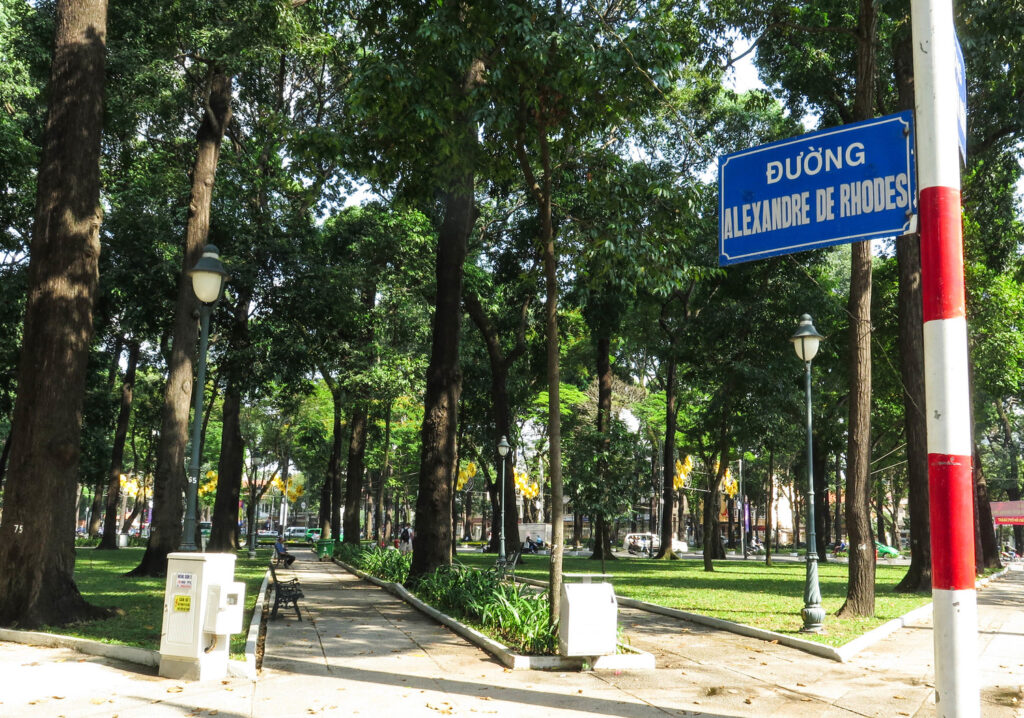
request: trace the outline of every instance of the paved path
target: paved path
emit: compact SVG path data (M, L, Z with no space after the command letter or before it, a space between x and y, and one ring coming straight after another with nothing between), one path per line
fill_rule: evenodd
M287 613L269 625L263 674L256 684L240 680L200 684L165 680L131 666L56 649L43 649L0 643L0 717L106 716L159 718L166 715L277 716L381 716L397 718L444 715L545 716L663 716L667 715L824 717L869 716L935 716L931 682L931 629L927 622L901 630L846 665L816 658L799 651L652 614L623 609L620 618L634 645L652 650L659 658L656 672L510 672L488 656L387 593L330 564L315 562L311 553L300 551L294 570L304 587L303 622ZM1024 572L1017 570L979 593L983 716L999 718L1024 715L1020 705L1024 673Z

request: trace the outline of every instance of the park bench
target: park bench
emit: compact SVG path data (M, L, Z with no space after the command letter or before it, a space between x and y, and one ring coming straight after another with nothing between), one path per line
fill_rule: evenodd
M521 551L517 551L506 555L504 561L500 558L496 561L494 569L497 573L500 579L504 579L507 575L512 577L513 581L515 569L520 559Z
M277 577L273 562L270 562L269 567L273 581L274 599L274 604L271 615L271 620L277 617L279 607L283 607L287 608L290 604L295 610L298 618L301 622L301 614L297 603L299 598L305 598L297 578L293 578L286 581L282 581Z

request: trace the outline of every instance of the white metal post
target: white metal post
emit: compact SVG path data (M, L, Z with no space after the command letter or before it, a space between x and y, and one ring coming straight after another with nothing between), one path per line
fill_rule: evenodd
M972 477L972 450L964 287L957 118L959 102L955 70L956 48L952 0L911 0L914 58L921 257L932 568L936 711L940 717L961 718L981 715L977 665L977 611L975 582Z

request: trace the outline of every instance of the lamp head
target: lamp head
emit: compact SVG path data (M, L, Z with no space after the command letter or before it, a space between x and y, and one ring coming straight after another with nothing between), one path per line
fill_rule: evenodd
M794 334L790 339L793 343L795 352L800 359L806 362L810 362L814 357L818 350L820 341L825 338L818 333L813 325L811 316L808 314L802 314L798 327Z
M507 454L509 450L510 446L507 440L506 436L503 435L499 443L498 448L498 453L503 459Z
M222 288L228 276L220 259L219 250L213 244L207 244L204 248L203 255L192 269L187 273L191 276L194 292L201 303L208 304L214 302L219 298Z

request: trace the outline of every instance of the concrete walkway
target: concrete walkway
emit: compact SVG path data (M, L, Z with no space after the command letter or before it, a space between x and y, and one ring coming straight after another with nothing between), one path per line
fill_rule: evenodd
M482 651L430 621L398 599L331 564L315 562L311 552L299 551L293 570L279 573L298 576L306 596L301 623L291 611L269 624L263 673L256 685L239 679L203 684L169 681L131 666L58 649L44 649L0 643L0 716L132 716L199 715L276 717L309 715L410 717L443 715L548 716L660 716L664 715L826 717L857 716L933 716L931 627L928 623L902 629L845 665L817 658L795 650L648 613L622 609L619 618L633 645L656 653L659 669L648 673L615 672L579 673L508 671ZM979 635L984 717L1024 716L1021 689L1024 683L1024 571L1016 570L979 592Z

